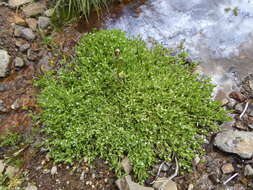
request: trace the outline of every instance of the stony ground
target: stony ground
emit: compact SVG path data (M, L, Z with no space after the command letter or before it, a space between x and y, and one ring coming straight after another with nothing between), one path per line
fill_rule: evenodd
M39 132L41 126L31 121L30 112L36 113L40 111L36 104L36 95L39 91L32 84L33 80L50 69L56 69L60 66L59 61L65 55L72 55L75 44L82 35L73 27L65 27L59 32L54 31L50 22L50 10L46 1L38 1L34 3L29 0L10 0L9 3L0 3L0 118L0 135L5 135L9 130L21 133L22 139L13 147L0 147L0 190L5 184L9 189L44 190L77 190L81 189L112 190L116 189L125 190L151 190L158 189L165 182L152 184L154 180L164 180L169 183L164 186L164 190L248 190L253 189L253 157L253 75L248 76L242 83L240 92L232 92L227 98L222 101L224 108L231 110L233 120L221 126L223 132L216 134L211 134L204 145L207 155L201 159L197 154L193 164L193 172L189 174L175 173L177 162L166 163L162 161L151 169L152 177L146 181L146 187L137 184L128 176L116 182L116 176L102 160L96 160L93 165L88 164L85 159L81 162L70 165L61 164L55 165L48 155L48 151L41 146L44 137ZM126 173L131 173L131 168L127 160L123 163ZM167 179L173 175L173 181Z

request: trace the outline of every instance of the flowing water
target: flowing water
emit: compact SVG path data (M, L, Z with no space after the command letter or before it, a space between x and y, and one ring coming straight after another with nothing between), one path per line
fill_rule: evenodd
M222 97L233 89L236 89L242 78L253 71L253 1L251 0L158 0L153 0L139 1L137 0L127 4L120 9L116 9L104 18L101 27L109 29L120 29L127 32L130 35L140 35L144 40L154 39L169 47L177 47L183 45L193 59L201 62L199 71L211 77L213 82L218 86L216 89L216 95Z

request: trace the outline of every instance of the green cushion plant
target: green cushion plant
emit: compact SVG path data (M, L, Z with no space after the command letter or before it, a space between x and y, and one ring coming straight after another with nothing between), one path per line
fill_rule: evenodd
M170 161L174 153L178 159L181 170L190 170L193 157L202 153L203 135L207 135L210 131L217 130L218 123L227 120L225 111L221 107L219 103L211 100L212 86L207 79L199 79L199 76L191 74L192 68L188 63L184 52L173 57L168 49L158 46L148 49L143 41L138 38L127 38L124 32L114 30L112 31L101 31L88 34L82 38L76 50L76 55L71 63L67 63L58 71L48 73L35 83L42 89L37 101L42 109L40 117L48 136L47 145L53 158L57 161L69 162L86 157L91 161L95 158L101 158L108 161L117 174L122 175L122 169L119 163L126 155L130 160L133 166L133 173L137 180L141 181L147 178L149 169L160 159Z

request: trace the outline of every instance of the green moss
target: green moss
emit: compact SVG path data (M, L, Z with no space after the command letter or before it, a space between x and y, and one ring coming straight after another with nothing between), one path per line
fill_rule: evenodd
M122 31L101 31L86 35L79 43L74 60L56 73L49 73L35 83L42 89L38 99L39 103L42 108L41 117L46 132L49 137L46 143L55 161L71 162L76 159L88 157L90 161L97 157L108 161L117 174L121 175L122 169L119 164L123 157L128 156L132 164L135 177L140 181L148 176L147 172L159 158L163 160L170 161L174 153L179 160L181 170L189 170L195 154L201 154L203 139L200 135L206 135L211 131L216 130L219 122L226 120L225 111L221 108L219 103L211 100L211 95L213 87L208 80L201 79L196 75L191 74L192 68L187 62L185 52L174 57L169 50L159 46L149 50L143 41L137 38L128 39Z

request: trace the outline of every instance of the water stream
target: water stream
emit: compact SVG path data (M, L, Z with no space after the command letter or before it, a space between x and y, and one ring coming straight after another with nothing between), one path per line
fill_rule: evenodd
M102 27L109 29L120 29L127 32L128 35L140 35L144 40L154 39L169 47L176 47L183 44L185 48L193 59L201 62L199 71L212 78L213 83L217 85L216 94L218 98L223 98L231 89L236 89L241 79L253 71L253 0L158 0L137 1L138 0L123 6L120 10L113 11L103 19Z

